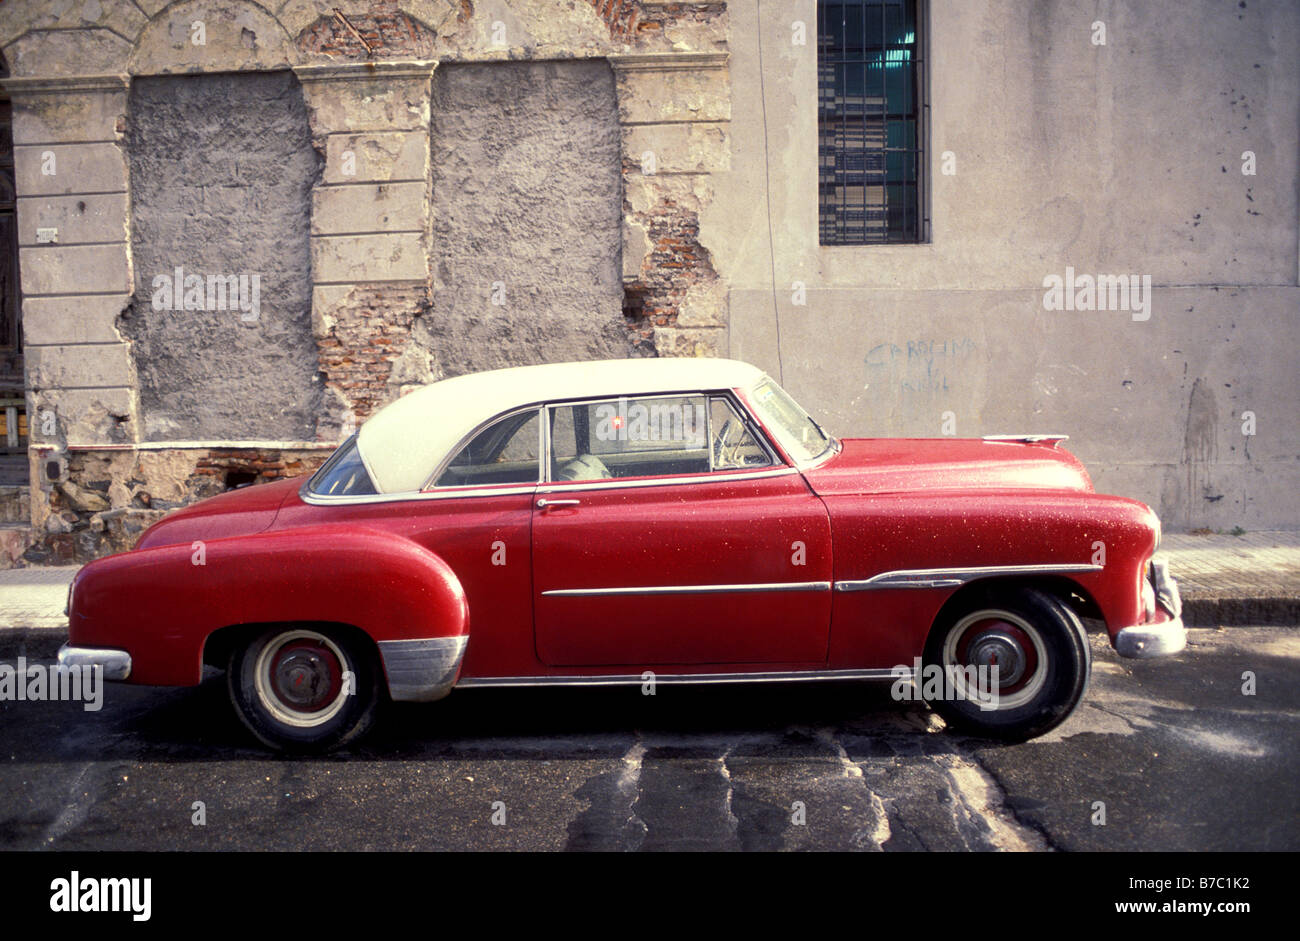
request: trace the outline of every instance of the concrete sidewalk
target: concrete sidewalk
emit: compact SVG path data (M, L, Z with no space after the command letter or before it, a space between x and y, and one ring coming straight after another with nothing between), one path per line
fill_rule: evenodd
M19 656L52 657L67 637L67 618L63 613L70 583L80 566L34 567L0 570L0 657L11 658Z
M1236 536L1225 534L1165 534L1159 555L1167 557L1184 599L1184 620L1189 626L1268 625L1300 626L1300 532L1254 532ZM66 637L67 620L63 613L68 588L78 566L0 569L0 657L29 656L52 656Z
M1184 619L1187 624L1201 626L1240 625L1244 624L1300 626L1300 531L1261 531L1234 536L1227 534L1165 534L1158 554L1169 558L1171 573L1178 583L1184 603Z

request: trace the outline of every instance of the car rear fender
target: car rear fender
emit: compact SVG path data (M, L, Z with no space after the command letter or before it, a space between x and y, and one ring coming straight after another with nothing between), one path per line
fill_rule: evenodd
M191 685L200 680L205 644L216 631L236 625L301 622L349 624L364 632L379 648L394 698L438 698L453 684L468 637L469 619L465 594L455 574L439 556L413 541L361 525L335 524L281 530L134 551L100 559L83 567L75 582L70 610L70 643L77 646L127 649L132 658L131 681L144 684ZM415 669L443 671L438 690L416 690Z

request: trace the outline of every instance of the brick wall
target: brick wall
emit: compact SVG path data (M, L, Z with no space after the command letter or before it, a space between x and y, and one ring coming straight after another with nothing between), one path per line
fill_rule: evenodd
M347 14L331 12L325 14L300 34L296 41L298 48L305 53L352 59L407 57L425 60L433 55L435 35L431 29L398 9L394 0L375 0L372 12Z
M676 327L684 300L693 286L718 279L708 251L699 241L699 220L696 211L678 205L672 197L666 197L649 212L641 216L650 246L636 278L625 283L624 314L632 343L637 350L647 355L656 354L655 329Z
M426 313L430 303L427 289L424 285L374 284L357 286L337 308L330 323L317 338L319 365L328 389L335 393L347 412L359 423L399 394L398 384L394 382L394 365L408 345L416 319Z

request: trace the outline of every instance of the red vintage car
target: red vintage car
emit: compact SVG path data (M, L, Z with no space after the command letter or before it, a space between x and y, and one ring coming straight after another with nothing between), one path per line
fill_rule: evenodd
M1095 493L1085 469L1053 436L1001 436L996 439L835 439L757 367L719 359L641 359L514 368L447 379L411 393L380 410L310 478L242 488L175 512L149 528L134 550L86 564L72 585L64 665L99 665L107 678L141 684L196 685L206 664L223 667L236 711L258 740L277 748L323 750L360 737L384 700L433 701L459 686L585 685L875 679L911 683L949 722L976 733L1014 739L1038 735L1064 721L1086 691L1091 655L1081 617L1101 620L1122 657L1174 654L1186 645L1177 587L1154 556L1160 522L1142 502ZM935 669L947 682L923 683Z

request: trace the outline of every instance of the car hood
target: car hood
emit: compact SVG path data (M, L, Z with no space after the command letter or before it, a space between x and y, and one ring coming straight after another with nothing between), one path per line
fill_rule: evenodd
M809 484L819 495L885 493L925 490L1015 489L1092 491L1092 484L1084 467L1074 456L1051 443L944 438L930 439L892 439L843 439L840 452L804 474Z
M139 549L262 532L271 526L283 502L301 486L301 479L285 479L273 483L247 486L212 497L171 513L145 531L134 548Z

